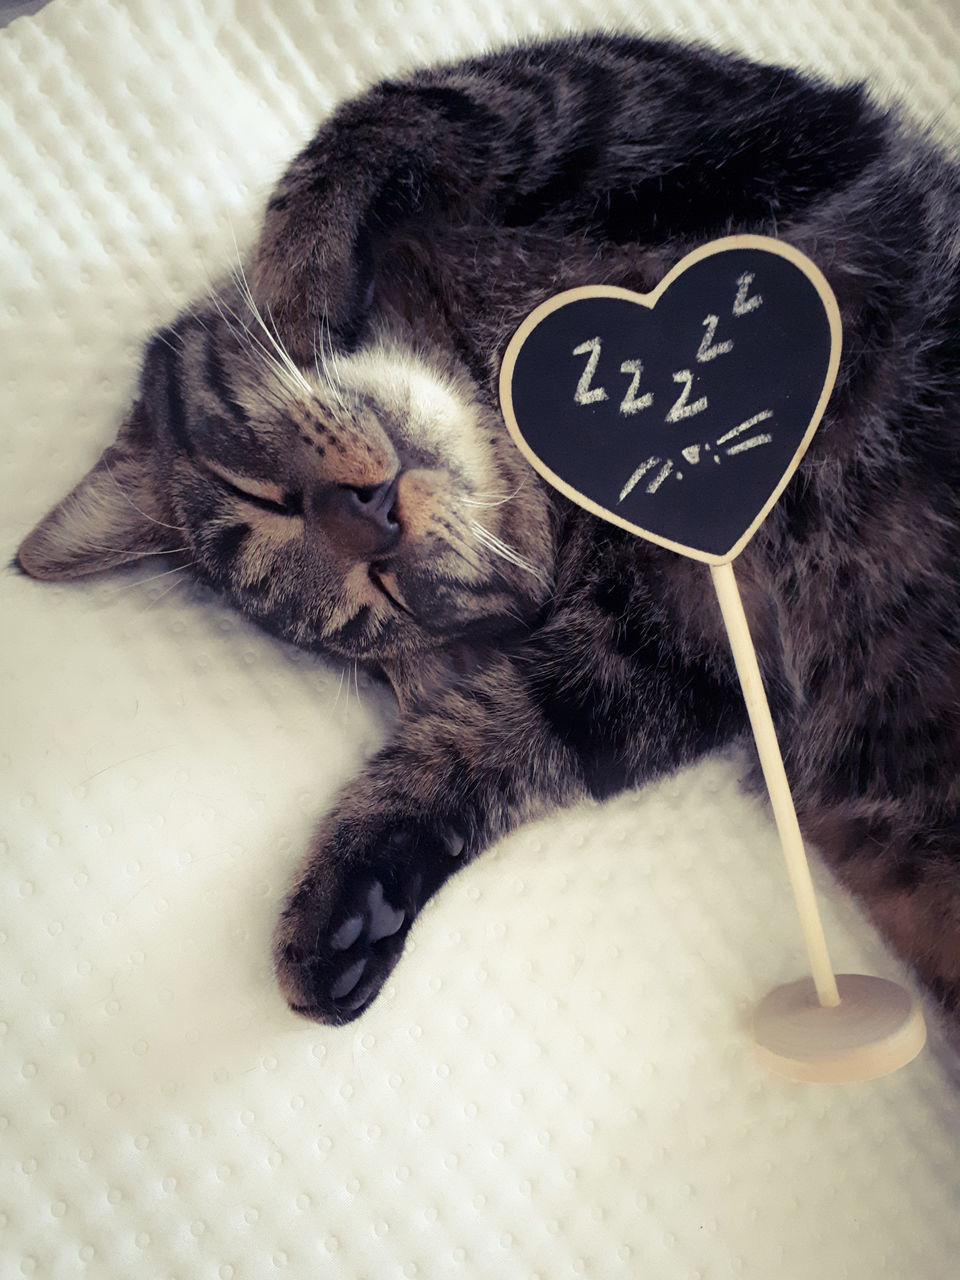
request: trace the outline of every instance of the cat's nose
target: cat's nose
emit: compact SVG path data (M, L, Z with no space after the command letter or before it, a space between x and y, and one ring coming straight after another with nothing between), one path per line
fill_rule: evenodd
M338 485L322 497L318 512L323 528L338 548L347 554L366 558L385 555L399 542L402 531L396 509L397 481L396 477L388 481L368 486Z

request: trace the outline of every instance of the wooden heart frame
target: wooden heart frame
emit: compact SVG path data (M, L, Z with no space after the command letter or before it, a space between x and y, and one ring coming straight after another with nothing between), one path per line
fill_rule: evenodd
M729 563L742 551L777 501L800 462L819 425L833 389L839 365L842 341L841 319L835 297L821 271L806 256L792 246L765 236L737 235L714 240L687 255L674 266L653 290L645 294L610 285L583 286L552 295L528 315L510 340L502 362L499 383L501 407L510 436L528 461L552 486L595 515L641 537L689 557L714 565ZM634 523L594 500L544 463L528 442L514 410L513 381L520 352L531 335L548 316L580 299L615 298L652 310L673 284L694 266L716 255L746 248L786 259L806 277L821 300L830 335L830 348L822 389L807 427L791 459L759 511L729 550L719 554L685 545Z

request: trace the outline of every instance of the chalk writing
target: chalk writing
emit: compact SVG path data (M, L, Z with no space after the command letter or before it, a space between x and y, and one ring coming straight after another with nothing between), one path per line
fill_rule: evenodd
M631 415L653 404L653 393L646 393L638 398L636 395L643 369L643 363L638 360L629 360L623 362L620 367L621 373L629 373L633 375L629 388L620 405L620 413Z
M647 492L651 494L656 492L673 469L674 465L671 460L667 460L654 478L647 487Z
M759 308L763 302L762 296L758 295L748 298L749 288L754 279L754 273L747 272L740 275L737 281L738 288L733 307L733 315L737 317L743 316Z
M581 343L573 349L572 355L589 357L573 393L575 402L585 406L609 400L608 391L601 385L594 385L602 355L602 337L598 335ZM680 482L684 477L673 459L651 454L637 466L619 493L619 503L623 502L644 477L649 477L645 490L648 494L655 494L671 474ZM723 452L728 456L735 456L772 442L772 435L765 431L740 439L747 432L772 417L772 410L762 410L722 435L715 441L716 448L727 445ZM682 390L664 417L665 423L676 424L708 410L708 398L705 394L691 401L691 394L696 378L692 370L685 368L672 373L672 380L681 385ZM639 358L620 362L619 371L632 379L619 405L619 414L631 416L654 405L654 392L638 394L645 364ZM697 362L703 364L729 353L734 347L733 339L715 340L720 317L709 313L702 321L703 333L696 355ZM754 278L753 273L745 272L738 277L732 312L736 318L755 312L764 303L761 295L748 293ZM698 466L703 456L711 452L711 444L705 442L686 445L678 452L690 466ZM719 452L712 452L714 464L721 462Z
M726 450L727 455L735 455L765 444L771 443L772 437L770 434L764 433L757 436L739 443Z
M660 469L644 488L651 495L657 492L667 478L672 474L675 480L682 481L684 473L677 468L674 460L652 454L637 467L619 493L618 503L622 503L643 477L659 465ZM687 445L680 450L681 457L692 466L696 466L708 455L712 454L714 463L719 464L721 459L718 453L713 451L709 442ZM714 442L714 448L733 440L759 423L772 418L772 411L766 409L727 432ZM772 442L772 434L762 432L731 445L723 451L729 456L737 455Z
M579 344L571 353L575 356L587 356L588 360L576 386L574 400L581 405L595 404L610 398L604 386L594 385L602 354L602 339L599 335ZM650 454L632 473L620 492L618 501L622 503L645 476L650 476L644 490L649 494L655 494L671 474L680 482L684 477L673 459ZM715 442L715 447L728 446L722 451L728 456L736 456L772 442L772 436L768 431L745 437L746 432L772 417L772 410L764 410L755 414L719 437ZM696 377L690 368L672 372L672 380L683 388L665 416L665 423L676 424L708 410L708 396L690 399ZM629 387L619 405L619 414L631 416L654 405L654 392L638 393L644 365L640 359L629 359L619 364L620 372L631 376ZM706 363L730 352L734 344L732 339L715 340L720 317L709 313L702 321L703 333L696 355L697 363ZM732 313L736 318L755 312L763 303L762 295L749 293L754 277L754 273L744 272L738 278ZM679 450L683 459L692 466L700 465L701 455L711 451L710 443L689 444ZM714 464L720 464L719 452L712 452Z
M703 322L706 331L699 347L696 358L698 362L704 363L732 350L734 341L728 340L718 343L713 341L719 319L717 315L708 315Z
M623 501L647 472L663 460L658 456L651 456L639 465L630 477L626 484L620 492L619 497L619 502Z
M772 410L764 410L754 415L720 437L716 442L719 446L724 444L772 417ZM750 441L741 442L725 450L729 454L735 454L756 446L758 444L769 443L772 438L769 434L763 433Z
M601 340L598 336L582 343L573 350L572 355L584 355L589 354L588 362L578 382L574 398L577 403L583 405L604 401L608 398L607 393L602 387L591 388L591 383L594 376L599 362L601 351Z
M579 344L571 351L574 356L587 356L588 360L576 385L574 399L577 404L585 406L605 401L610 397L604 386L593 385L602 355L602 338L598 335ZM655 402L653 392L637 395L644 363L640 359L622 361L619 372L631 375L632 380L619 406L619 413L629 416L649 407ZM672 424L705 410L709 406L706 396L689 403L694 376L688 368L673 373L673 381L685 384L679 397L668 412L665 420ZM731 351L734 345L732 339L714 341L720 317L709 313L702 322L704 330L696 355L697 363L706 363ZM754 277L752 273L744 273L737 279L737 289L732 308L733 315L739 317L756 310L762 303L761 295L747 296Z
M693 416L705 410L709 406L706 396L702 397L689 404L689 398L694 379L692 372L688 369L683 369L672 374L673 382L684 384L682 392L667 414L665 420L670 424Z

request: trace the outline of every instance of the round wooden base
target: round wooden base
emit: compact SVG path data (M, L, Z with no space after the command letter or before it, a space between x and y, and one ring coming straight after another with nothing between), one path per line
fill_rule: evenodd
M756 1007L753 1027L759 1060L771 1070L794 1081L836 1083L866 1080L892 1073L913 1060L926 1042L926 1028L919 1005L905 989L891 981L867 975L837 974L840 1004L834 1007L821 1006L811 977L773 989Z

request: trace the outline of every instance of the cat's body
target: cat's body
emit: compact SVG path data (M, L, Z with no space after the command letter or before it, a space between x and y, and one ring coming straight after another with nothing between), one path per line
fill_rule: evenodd
M594 519L544 487L510 443L497 410L496 380L507 339L531 308L559 289L595 282L648 290L693 246L739 230L778 236L808 254L826 274L840 305L845 341L837 387L810 452L737 567L802 826L891 939L949 1006L960 998L960 582L960 168L857 88L817 86L791 73L660 42L594 37L507 52L381 86L341 109L290 167L272 199L246 278L266 323L255 319L246 287L233 282L183 316L148 347L138 403L97 469L23 544L20 563L39 577L72 576L178 547L247 614L296 643L383 668L401 700L397 730L325 819L278 930L277 972L292 1007L328 1022L354 1018L377 994L419 908L456 868L518 822L555 805L641 783L743 733L743 703L705 568Z

